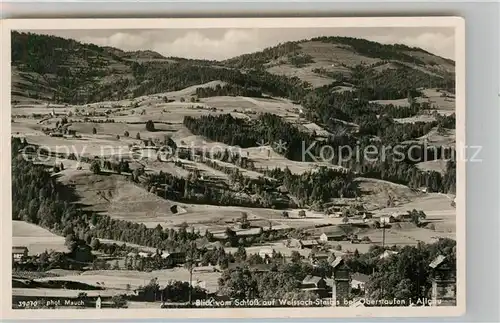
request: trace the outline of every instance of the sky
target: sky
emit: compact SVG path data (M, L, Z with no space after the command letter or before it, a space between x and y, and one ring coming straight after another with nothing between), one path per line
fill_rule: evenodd
M49 34L103 46L112 46L126 51L141 50L153 50L165 56L218 60L222 60L243 54L259 51L282 42L299 40L322 36L345 36L362 38L386 44L400 43L413 47L419 47L436 55L455 60L454 51L455 44L453 28L428 28L424 27L388 28L384 27L372 28L350 28L326 28L246 29L166 29L144 30L40 30L31 32L42 34Z

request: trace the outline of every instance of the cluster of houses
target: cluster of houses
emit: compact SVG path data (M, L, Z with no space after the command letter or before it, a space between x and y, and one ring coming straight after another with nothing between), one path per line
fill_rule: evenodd
M362 273L356 272L352 273L350 269L341 257L335 257L331 263L333 268L332 277L306 276L301 283L301 290L312 292L323 298L332 297L332 306L345 306L360 307L369 306L370 302L366 302L370 297L367 292L367 285L370 280L370 276ZM448 258L442 255L438 255L429 265L431 269L431 280L432 284L431 293L431 306L452 306L456 305L456 277L454 268L451 266ZM388 250L381 255L381 259L394 255L395 253ZM415 304L405 304L408 306L415 306Z
M25 246L13 246L12 249L12 258L13 262L21 262L23 259L24 258L28 256L28 248Z
M288 248L303 249L312 249L333 241L349 241L353 243L357 243L370 242L367 240L360 240L357 235L353 234L347 234L343 232L324 232L316 239L299 239L291 238L286 241L286 245Z
M186 258L186 253L184 252L171 252L163 251L160 253L160 257L165 260L169 259L174 266L179 265L184 263ZM154 257L158 254L156 253L144 251L141 251L137 252L131 252L127 254L128 257L133 258L150 258Z

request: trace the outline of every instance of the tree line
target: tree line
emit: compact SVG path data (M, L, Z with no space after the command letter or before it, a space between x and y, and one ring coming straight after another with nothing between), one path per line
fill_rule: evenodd
M200 87L196 89L196 96L199 98L203 98L217 96L237 96L258 97L262 97L262 90L259 88L247 88L239 85L233 84L226 84L222 86L218 83L215 88L209 87Z

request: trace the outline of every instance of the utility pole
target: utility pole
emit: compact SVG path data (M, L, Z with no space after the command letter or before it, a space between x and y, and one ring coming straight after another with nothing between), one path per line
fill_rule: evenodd
M383 231L382 246L385 251L385 222L383 225Z
M382 244L382 246L385 251L385 233L386 223L385 219L382 221L381 222L382 227L383 231Z
M187 257L186 262L187 269L189 270L189 305L191 308L192 304L192 274L195 263L195 250L196 246L194 242L191 242L189 248Z
M167 178L164 174L165 183L164 190L164 198L167 199Z

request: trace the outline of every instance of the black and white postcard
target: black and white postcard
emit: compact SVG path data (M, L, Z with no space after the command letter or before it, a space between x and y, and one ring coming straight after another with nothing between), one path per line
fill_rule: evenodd
M464 20L457 17L375 18L72 19L2 21L2 240L2 314L11 318L190 318L447 316L465 313L465 45Z

